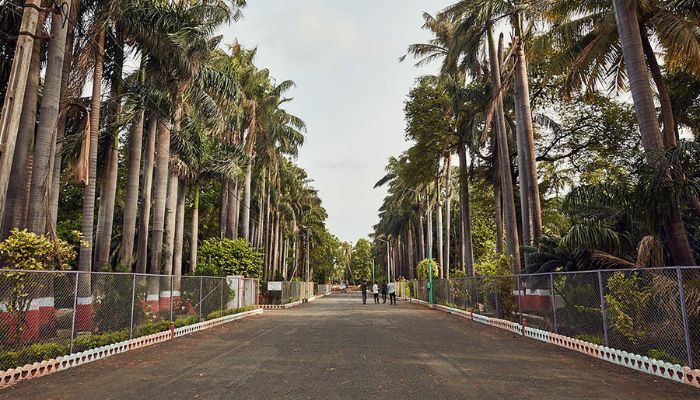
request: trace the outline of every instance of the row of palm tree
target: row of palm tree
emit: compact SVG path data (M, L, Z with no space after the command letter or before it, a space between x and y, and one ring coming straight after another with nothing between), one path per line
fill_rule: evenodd
M283 280L301 276L306 242L314 243L314 233L325 231L326 213L304 170L293 162L304 140L305 122L285 110L286 92L295 85L290 81L275 82L268 70L255 66L256 49L247 49L237 43L222 45L218 30L239 18L246 1L200 0L71 0L56 8L54 2L46 0L40 13L23 96L11 99L4 94L3 118L17 118L15 135L2 134L15 145L9 170L0 173L11 178L0 202L2 240L16 227L55 237L77 224L82 236L78 266L79 271L122 268L140 273L175 275L196 271L198 240L210 236L246 240L265 253L265 279L281 274ZM19 31L18 21L31 15L14 4L3 4L0 13L16 22L8 25L1 47L6 54L10 38ZM78 222L60 219L77 211L61 194L74 189L80 186L82 203ZM22 102L21 114L9 115L9 101ZM170 284L154 282L148 292L157 295ZM80 297L90 297L90 282L81 282ZM84 97L86 84L91 86L90 96ZM23 49L14 51L15 63ZM207 203L201 216L202 199Z
M578 0L574 1L468 0L456 2L435 15L424 14L424 27L434 36L430 41L409 46L407 55L417 58L417 66L440 61L440 75L418 79L417 87L429 81L431 90L446 97L435 106L441 109L448 128L436 127L424 137L413 135L410 117L407 132L414 145L400 157L390 159L386 175L377 185L389 184L389 193L380 211L380 222L375 228L375 237L389 237L396 243L394 257L406 276L413 276L413 267L424 255L425 235L437 235L442 275L449 275L451 250L457 257L456 267L469 275L474 275L474 268L469 189L478 171L492 186L496 249L510 257L513 272L518 274L529 261L523 250L536 249L546 233L542 221L544 196L540 191L541 177L538 173L537 128L544 131L554 125L550 110L533 110L531 84L546 90L558 90L561 98L594 96L605 90L616 93L629 89L635 107L639 132L648 165L669 173L670 180L677 185L696 187L698 177L668 172L673 147L679 146L679 126L674 117L664 73L679 71L699 80L700 40L696 1L656 0L647 2ZM660 234L667 249L667 262L676 265L695 265L696 257L691 246L686 216L698 210L698 192L685 188L682 196L657 192L667 206ZM448 217L433 231L426 231L422 223L423 216L441 218L443 207ZM452 186L459 192L459 217L457 221L450 220ZM458 229L458 245L451 249L451 227ZM459 156L459 168L451 166L453 153ZM414 97L412 92L408 103L426 100ZM461 177L452 183L453 170ZM538 66L534 71L528 68L529 63ZM425 110L424 117L435 111ZM429 193L419 197L413 193Z

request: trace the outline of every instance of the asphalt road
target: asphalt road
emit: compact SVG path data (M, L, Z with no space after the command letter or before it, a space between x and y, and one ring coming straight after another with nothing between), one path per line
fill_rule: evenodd
M573 352L416 305L399 302L398 306L368 304L362 305L358 294L336 294L293 309L272 312L222 326L144 349L134 351L28 382L0 391L0 399L120 399L368 399L683 399L700 398L700 390L620 367Z

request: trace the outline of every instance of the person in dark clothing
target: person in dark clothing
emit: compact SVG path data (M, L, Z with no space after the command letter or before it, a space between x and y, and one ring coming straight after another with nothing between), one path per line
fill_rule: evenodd
M366 304L367 294L367 284L364 280L360 286L360 287L362 295L362 300L363 304Z
M381 292L383 303L384 304L386 303L387 297L387 284L386 282L382 282L381 288Z

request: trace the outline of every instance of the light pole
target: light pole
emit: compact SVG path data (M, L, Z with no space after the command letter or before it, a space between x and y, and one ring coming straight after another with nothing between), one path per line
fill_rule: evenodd
M378 238L376 239L380 241L386 243L387 247L387 283L390 282L391 282L390 271L390 241Z
M375 276L375 262L376 261L372 260L372 280L373 284L376 283Z

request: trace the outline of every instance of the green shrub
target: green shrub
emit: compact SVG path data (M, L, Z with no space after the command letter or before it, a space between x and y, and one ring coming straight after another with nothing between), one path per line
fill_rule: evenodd
M19 356L18 352L14 351L11 351L0 353L0 371L5 371L11 368L17 367L19 363Z
M237 309L221 310L215 311L207 315L206 320L209 320L219 318L226 316L245 312L257 309L257 305L251 305L249 306L245 306Z
M138 337L145 336L166 331L170 329L170 322L164 320L162 321L154 322L150 322L143 325L138 328L135 336Z
M429 260L424 258L416 267L416 275L418 279L428 279L428 268L429 263L432 267L433 278L439 278L439 268L437 262L433 259Z
M80 336L74 339L73 351L78 352L125 341L129 339L129 332L127 328L119 331L95 335Z
M242 239L233 240L225 239L211 238L203 242L198 251L198 264L197 273L201 274L219 276L236 275L250 278L259 278L262 273L263 258L261 253L257 251L246 241Z
M675 364L683 366L684 362L673 356L664 351L656 349L650 349L647 354L648 357L659 360L668 362L672 364Z
M18 352L18 364L15 366L21 366L58 357L69 353L69 345L65 343L38 343L24 348Z
M604 345L604 339L598 336L584 333L585 334L579 334L575 336L574 337L574 338L590 343L598 345Z

